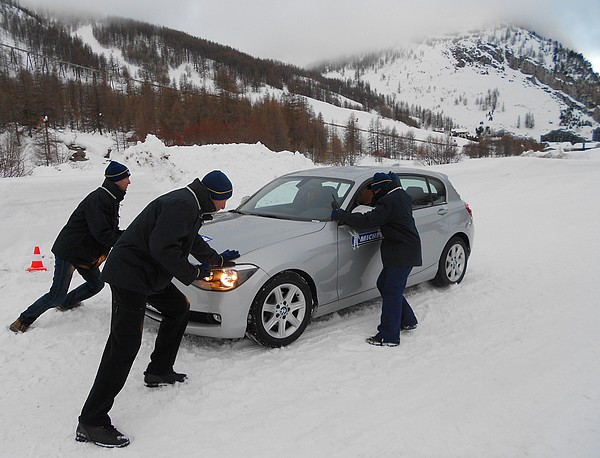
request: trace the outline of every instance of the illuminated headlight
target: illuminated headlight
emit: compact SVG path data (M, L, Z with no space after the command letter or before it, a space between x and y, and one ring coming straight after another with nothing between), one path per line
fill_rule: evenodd
M210 276L194 281L193 285L201 289L211 291L229 291L234 289L241 285L257 271L258 267L250 265L237 265L234 267L212 268Z

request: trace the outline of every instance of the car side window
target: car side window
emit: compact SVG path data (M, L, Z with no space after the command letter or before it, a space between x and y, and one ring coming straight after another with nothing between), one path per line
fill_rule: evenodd
M410 176L399 176L400 182L403 189L411 196L413 209L423 208L432 205L431 197L426 177Z
M446 203L446 191L445 187L441 181L437 179L429 177L428 181L431 193L432 203L434 205L441 205Z
M445 187L441 180L432 177L410 176L399 176L400 181L403 188L411 197L413 200L412 204L414 209L422 208L432 206L445 204L447 196Z

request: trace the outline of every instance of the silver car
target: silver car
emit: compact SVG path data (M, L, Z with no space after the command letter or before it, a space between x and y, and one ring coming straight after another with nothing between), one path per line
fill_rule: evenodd
M301 335L312 317L318 317L378 297L376 280L382 268L379 250L381 234L378 228L359 232L331 220L332 201L345 210L365 212L371 208L361 205L361 195L376 171L383 171L376 167L351 166L318 168L291 173L275 179L250 197L244 199L237 209L216 216L201 228L201 234L217 252L234 247L241 255L232 266L212 270L211 276L186 286L174 280L192 303L187 333L218 338L241 338L246 335L268 348L288 345ZM473 243L474 230L472 212L443 173L412 168L392 167L384 170L396 173L404 190L413 197L413 212L422 243L422 266L413 268L407 286L430 280L441 286L460 282L465 274ZM146 315L160 321L160 313L148 306Z

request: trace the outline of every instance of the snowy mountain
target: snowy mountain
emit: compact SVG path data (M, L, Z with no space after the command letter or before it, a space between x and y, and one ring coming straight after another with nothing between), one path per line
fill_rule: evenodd
M582 56L563 47L560 43L539 36L533 32L515 26L503 25L497 27L458 35L437 38L384 52L326 66L321 69L327 77L345 79L349 84L368 83L372 89L395 101L411 106L416 105L443 113L473 134L478 126L488 127L493 131L506 131L539 139L540 135L559 128L570 129L590 139L600 120L600 78Z

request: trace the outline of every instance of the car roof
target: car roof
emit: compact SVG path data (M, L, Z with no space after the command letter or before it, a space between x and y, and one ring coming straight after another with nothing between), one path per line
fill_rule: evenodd
M361 182L373 177L376 172L382 172L386 173L392 171L398 174L409 174L431 176L447 182L448 178L445 174L431 170L420 169L411 167L391 166L328 166L326 167L320 167L297 171L284 175L287 176L312 176L338 178L348 179L357 182Z

